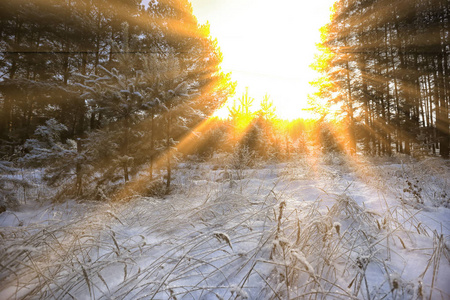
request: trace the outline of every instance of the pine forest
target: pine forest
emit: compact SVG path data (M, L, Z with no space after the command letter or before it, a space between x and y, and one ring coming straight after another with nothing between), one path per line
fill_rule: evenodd
M450 0L328 0L304 1L282 0L0 0L0 299L275 299L450 300Z

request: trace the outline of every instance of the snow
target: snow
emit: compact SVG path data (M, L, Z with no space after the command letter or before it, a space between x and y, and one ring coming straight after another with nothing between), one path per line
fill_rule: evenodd
M49 203L29 204L18 211L6 211L0 215L0 299L32 298L125 299L302 299L310 298L335 299L450 299L450 212L448 204L449 187L450 169L448 162L438 159L419 161L371 160L360 158L348 161L342 158L319 159L300 157L287 163L260 164L251 169L236 170L220 164L183 162L179 164L174 183L176 190L165 198L133 197L127 202L68 201L57 204ZM422 203L405 191L410 180L418 181Z

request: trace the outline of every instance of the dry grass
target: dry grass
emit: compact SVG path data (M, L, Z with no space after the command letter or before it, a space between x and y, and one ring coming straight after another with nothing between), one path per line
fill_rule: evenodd
M327 165L313 171L304 164L291 164L285 166L256 170L241 170L231 183L223 178L223 169L214 170L206 165L181 169L174 184L178 186L177 193L164 199L148 198L135 198L123 203L70 203L70 209L61 204L47 208L45 220L14 227L0 227L0 297L10 299L238 299L443 299L450 297L444 291L440 277L442 265L448 272L449 256L447 236L422 224L419 211L399 201L397 205L389 206L384 194L379 194L380 210L368 209L354 198L352 186L344 182L343 175ZM336 194L326 190L318 190L320 197L306 200L288 188L293 185L301 186L306 178L298 174L314 174L318 178L323 176L335 192L342 185L341 192ZM402 258L405 253L417 253L423 260L423 267L413 279L407 271L411 263ZM417 245L430 245L424 249Z

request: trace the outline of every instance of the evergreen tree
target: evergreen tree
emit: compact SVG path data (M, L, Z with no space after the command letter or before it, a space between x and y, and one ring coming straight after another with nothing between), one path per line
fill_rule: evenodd
M198 25L189 2L184 0L151 1L146 9L137 0L115 1L97 0L45 1L31 1L1 2L0 43L3 57L0 68L4 78L0 83L0 147L2 153L19 155L20 145L25 145L26 154L24 161L42 164L49 162L48 175L56 181L63 182L68 179L76 194L93 195L109 185L119 185L133 180L138 171L150 166L150 177L153 178L154 168L162 168L154 163L167 157L167 191L170 187L172 147L185 135L222 105L234 88L229 76L221 72L219 65L222 58L216 42L209 37L209 25ZM55 131L59 125L61 129L58 142L50 143L43 137L43 131ZM103 195L114 192L113 187Z
M391 155L393 148L398 152L409 154L424 147L430 147L433 152L439 147L441 157L449 158L449 123L448 106L450 99L448 92L448 75L450 68L449 16L450 12L448 1L440 0L433 1L415 0L410 2L400 1L389 2L376 0L365 1L357 0L343 0L336 2L332 21L324 30L322 48L326 63L318 62L315 67L324 74L324 79L319 83L322 87L321 96L342 103L350 125L350 136L358 137L368 154Z

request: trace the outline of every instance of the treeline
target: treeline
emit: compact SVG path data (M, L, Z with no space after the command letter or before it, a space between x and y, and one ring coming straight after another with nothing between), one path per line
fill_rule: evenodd
M325 76L316 83L320 86L320 95L342 106L343 116L348 124L351 138L350 147L354 152L360 143L365 153L376 155L391 155L393 151L409 154L419 151L426 153L438 153L445 158L449 158L449 136L450 70L450 2L445 0L340 0L335 3L332 20L323 30L322 56L315 66Z
M343 153L342 143L338 137L338 131L333 124L318 120L298 118L293 120L282 119L277 115L276 107L267 93L261 100L251 97L247 89L242 95L234 100L228 107L228 114L226 118L212 118L207 130L195 141L197 151L194 158L203 161L210 161L214 166L217 157L222 157L221 162L217 167L221 165L227 168L240 170L257 166L263 163L276 163L308 156L319 157L325 154L326 159Z
M129 182L137 172L144 170L151 180L155 162L167 169L166 184L170 189L171 163L170 151L183 136L205 119L225 101L234 88L227 75L220 71L221 54L214 40L210 38L208 25L199 25L187 0L168 0L150 1L148 6L141 5L139 0L26 0L0 1L0 159L19 162L24 166L47 167L46 178L49 182L60 185L66 180L71 189L65 189L65 194L87 195L100 198L113 194L118 182Z
M273 162L286 160L298 154L306 152L306 139L307 127L304 120L300 119L292 121L282 120L277 117L276 108L267 93L259 104L259 109L255 109L255 98L251 97L247 89L241 96L233 101L233 105L228 107L228 117L224 119L217 118L212 120L209 130L197 141L198 149L197 154L198 158L207 160L212 157L214 153L228 153L232 158L231 167L242 168L251 167L261 162Z

